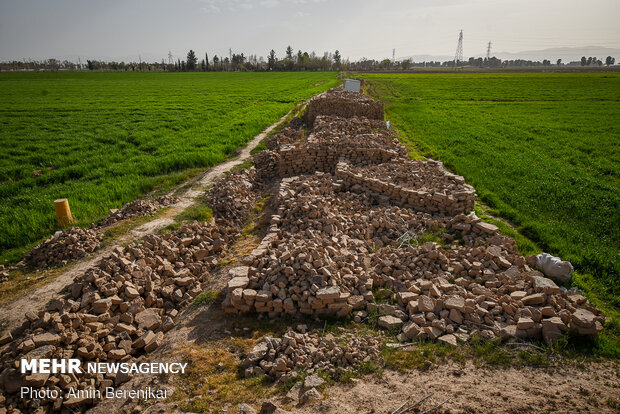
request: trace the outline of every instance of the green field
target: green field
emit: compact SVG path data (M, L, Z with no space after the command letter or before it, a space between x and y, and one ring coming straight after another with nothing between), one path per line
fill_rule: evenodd
M419 153L442 160L452 170L464 176L477 190L481 200L490 207L492 213L506 218L543 250L570 260L580 273L576 278L579 285L595 291L616 306L620 306L620 127L620 73L535 74L454 74L366 74L362 76L370 82L369 93L386 102L386 115L400 131L402 140Z
M95 73L74 72L70 73L0 73L0 149L0 262L17 259L25 248L49 236L56 228L53 206L53 199L64 197L69 199L73 213L82 225L107 216L108 209L118 207L156 188L169 187L186 179L197 171L223 161L258 133L281 117L298 102L337 84L336 73Z

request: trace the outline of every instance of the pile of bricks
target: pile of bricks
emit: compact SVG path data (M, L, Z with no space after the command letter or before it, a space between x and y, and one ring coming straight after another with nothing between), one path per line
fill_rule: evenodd
M94 228L100 228L109 226L119 221L138 216L152 215L160 209L167 206L173 205L180 200L176 197L168 195L164 195L151 200L137 200L127 203L120 209L111 209L109 216L95 225Z
M332 115L344 118L350 118L356 116L376 120L384 120L384 106L382 102L374 100L361 93L350 92L339 89L333 89L325 93L320 95L312 99L309 103L303 118L305 123L310 126L314 124L315 118L319 115Z
M62 266L73 260L81 258L99 248L103 237L102 233L94 230L72 227L59 232L31 250L24 258L23 262L29 266L36 267Z
M207 203L211 208L216 219L225 221L238 226L244 223L249 213L254 206L257 196L254 186L255 186L256 170L252 168L240 170L227 175L218 181L209 191L207 195Z
M475 334L488 338L507 337L556 339L569 330L581 335L595 335L602 330L603 314L581 296L572 294L530 267L517 250L515 241L500 234L496 226L483 222L471 212L476 194L463 178L450 173L437 161L415 161L402 156L407 153L380 122L361 118L341 119L315 110L313 114L314 127L306 141L279 147L280 167L278 189L272 198L273 214L268 232L259 247L244 259L244 265L232 270L223 307L228 313L254 311L276 317L284 314L316 316L327 314L361 319L361 313L377 310L381 327L399 330L401 340L431 338L454 344ZM320 98L328 102L331 93L341 106L357 108L369 99L331 91ZM394 305L378 304L374 293L387 288ZM356 109L341 112L358 116ZM270 163L271 176L276 176Z
M179 309L186 305L201 292L201 279L216 268L230 241L236 238L238 233L236 228L195 223L182 227L174 233L147 236L139 243L135 243L123 248L117 248L94 267L88 270L65 289L64 296L47 304L46 309L38 313L27 312L24 325L0 336L0 386L3 396L2 404L10 411L18 408L25 412L82 408L97 402L89 398L25 399L19 397L20 387L48 388L64 394L67 390L103 389L126 382L132 377L121 373L68 375L64 374L20 374L18 361L22 359L45 358L67 359L77 358L84 362L93 361L133 362L142 360L145 353L151 352L162 344L165 332L172 328Z

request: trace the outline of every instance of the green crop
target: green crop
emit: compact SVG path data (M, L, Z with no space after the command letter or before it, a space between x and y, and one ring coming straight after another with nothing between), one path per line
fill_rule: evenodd
M540 248L572 262L580 273L594 276L601 294L616 306L620 305L620 123L620 73L586 73L552 74L371 74L363 75L370 83L370 94L386 102L386 115L400 131L402 140L422 154L442 160L451 170L464 176L477 190L481 200L491 207L492 212L510 220L521 233L537 243Z
M53 199L67 197L79 225L86 225L107 215L108 209L116 208L157 188L173 186L189 177L234 155L237 149L300 102L337 84L336 73L94 73L73 72L69 73L0 73L0 149L0 260L16 259L25 247L50 235L56 228Z

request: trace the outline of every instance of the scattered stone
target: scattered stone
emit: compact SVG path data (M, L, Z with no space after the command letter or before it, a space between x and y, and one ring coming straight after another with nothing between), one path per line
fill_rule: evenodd
M285 403L290 403L297 404L299 401L303 392L303 388L302 384L298 382L288 391L284 399Z
M383 328L386 329L390 330L398 328L402 326L403 322L402 320L396 317L387 315L388 316L383 316L379 317L378 321L378 325Z
M303 387L306 389L314 388L318 388L324 384L326 382L322 378L315 374L313 374L309 376L304 380Z
M263 402L259 414L273 414L277 412L277 411L281 409L273 402L268 400Z
M13 340L12 334L8 331L6 332L5 332L1 335L0 336L0 346L10 342Z
M117 222L134 217L141 216L152 215L161 208L175 204L180 200L176 197L168 195L164 195L152 200L137 200L127 203L120 209L116 209L110 210L110 215L106 218L95 225L94 228L98 229L107 227Z
M537 293L522 298L521 300L524 305L544 305L545 303L545 294L543 293Z
M300 404L305 404L312 401L320 400L322 397L320 393L314 388L310 388L309 390L305 391L302 395L300 399Z
M534 327L534 322L531 318L527 317L521 317L517 322L517 329L526 330Z
M577 309L572 315L572 321L576 324L582 327L587 328L592 327L595 322L595 315L591 312L585 309Z
M256 410L249 405L245 403L241 403L238 407L238 413L241 414L256 414L257 412Z
M545 275L561 283L565 284L570 281L574 269L571 263L567 261L563 261L559 258L546 253L542 253L534 257L536 266L542 270Z
M454 346L457 346L457 340L455 336L451 334L447 334L437 338L438 341Z
M566 324L558 317L553 317L551 318L542 320L542 334L543 338L547 341L552 341L560 339L563 335L567 328Z
M330 334L321 337L317 332L301 334L290 329L280 338L266 337L256 345L242 362L246 377L252 376L258 373L278 379L284 377L290 371L305 371L311 373L320 369L328 371L337 370L349 370L357 366L363 361L376 360L380 358L379 351L380 339L371 336L363 337L357 337L352 334L347 334L345 345ZM317 376L308 380L310 385L317 386L321 379Z

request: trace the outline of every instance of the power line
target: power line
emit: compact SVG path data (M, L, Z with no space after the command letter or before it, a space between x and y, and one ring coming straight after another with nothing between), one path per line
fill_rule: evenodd
M492 44L489 40L487 48L487 60L491 59L490 58L491 46Z

